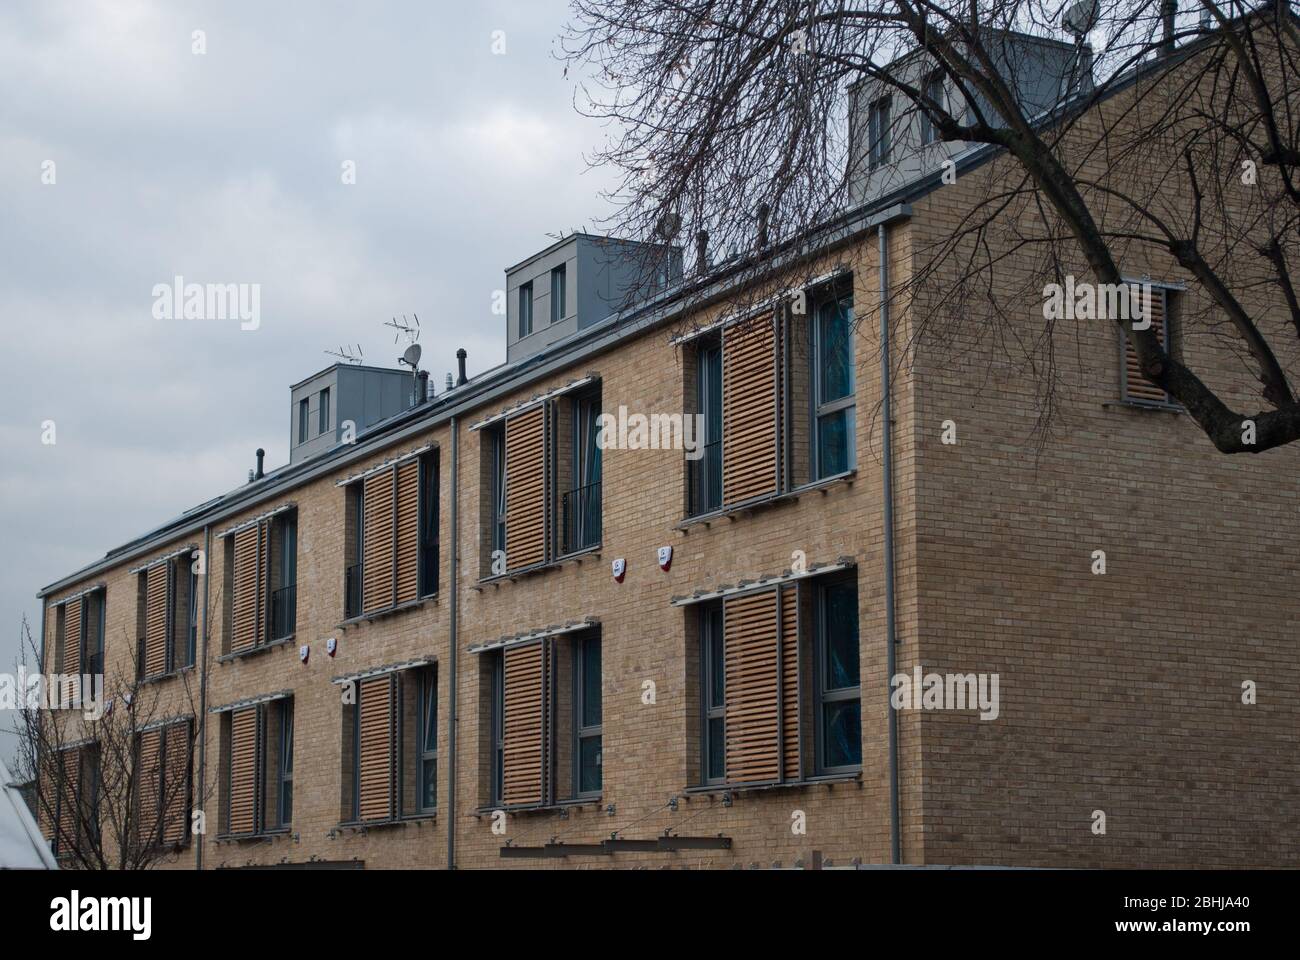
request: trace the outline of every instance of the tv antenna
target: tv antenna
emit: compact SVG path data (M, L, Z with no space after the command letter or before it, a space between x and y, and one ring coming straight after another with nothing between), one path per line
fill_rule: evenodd
M397 321L395 317L383 325L393 328L395 332L394 344L398 342L404 334L408 344L414 344L419 340L420 326L418 315L413 315L413 322L408 320L404 314L401 322Z
M336 357L344 362L351 364L361 364L365 358L360 344L357 344L354 351L351 345L346 346L340 345L337 350L328 350L324 351L327 355Z
M1065 11L1061 19L1061 25L1064 30L1075 37L1077 43L1082 43L1083 39L1097 24L1100 12L1099 5L1099 0L1079 0Z

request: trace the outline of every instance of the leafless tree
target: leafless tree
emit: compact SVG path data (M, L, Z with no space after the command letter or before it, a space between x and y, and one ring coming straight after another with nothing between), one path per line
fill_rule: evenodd
M1289 376L1300 352L1300 301L1291 272L1300 255L1300 28L1288 3L1151 0L1100 0L1095 7L1064 0L573 0L574 19L562 42L562 56L581 76L579 108L611 123L611 139L590 161L621 171L614 229L640 238L707 236L712 247L736 256L704 265L699 276L724 268L748 271L757 284L797 261L798 239L835 222L862 200L854 191L868 173L887 190L890 177L863 150L858 91L873 89L891 93L895 127L920 115L941 141L990 145L1002 166L950 236L917 251L912 285L927 296L908 349L936 348L955 337L945 323L979 324L979 336L1017 350L1037 375L1049 420L1059 355L1069 339L1050 322L1026 335L1025 309L1042 304L1045 285L1071 275L1108 285L1125 283L1123 264L1147 255L1175 263L1198 296L1180 323L1240 358L1241 383L1219 383L1149 329L1112 315L1136 353L1143 375L1178 401L1222 453L1262 452L1300 438L1300 406ZM1027 35L1069 43L1060 26L1064 15L1083 24L1062 81L1046 103L1026 100L1006 38ZM934 76L954 95L937 96L922 78ZM925 65L921 75L897 68L910 60ZM1007 298L1016 283L1024 297Z
M192 834L191 811L203 807L192 778L199 726L190 671L161 682L144 682L131 671L127 677L114 675L98 693L71 677L59 678L41 672L41 651L24 616L17 677L42 676L41 686L23 684L13 730L18 740L14 777L35 784L36 818L51 841L62 866L77 869L145 869L180 858Z

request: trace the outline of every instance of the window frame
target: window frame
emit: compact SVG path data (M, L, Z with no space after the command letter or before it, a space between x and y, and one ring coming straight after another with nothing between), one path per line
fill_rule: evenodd
M889 163L892 154L891 117L892 98L887 95L871 100L868 105L868 170L873 171Z
M492 482L491 487L492 507L491 552L506 551L507 535L506 526L507 484L505 430L502 425L491 428L492 459Z
M279 721L279 743L276 774L277 778L276 829L285 830L291 828L293 803L295 713L293 698L287 697L277 701L277 708L280 714Z
M856 466L856 391L857 387L852 334L854 319L853 295L851 290L834 289L827 295L817 299L812 313L810 397L811 403L810 446L811 462L809 466L810 482L817 482L852 471ZM843 396L827 401L822 401L823 363L826 346L823 341L822 328L823 309L833 305L846 313L846 330L845 345L848 385L847 391ZM823 452L820 426L823 420L845 411L846 461L843 469L828 472L823 469Z
M555 324L567 318L567 263L563 263L551 269L550 274L550 323Z
M298 445L305 443L309 439L308 435L309 427L309 398L305 397L299 400L298 411Z
M492 753L492 765L489 795L490 804L494 806L503 806L504 778L504 655L502 650L492 651L491 680L490 729Z
M697 460L690 462L693 473L688 516L700 516L720 510L723 505L723 450L722 445L725 423L723 416L723 349L720 337L706 336L696 345L695 368L695 400L696 412L702 419L703 427L702 436L699 440L705 453ZM715 438L714 419L717 425ZM716 449L716 457L710 453Z
M574 707L572 757L572 794L574 798L599 797L603 790L603 651L599 632L582 635L573 645L573 692L572 701ZM600 713L600 723L585 725L587 662L586 655L589 645L594 645L600 657L601 675L599 679ZM598 783L594 789L582 790L584 768L582 762L582 747L585 741L594 739L598 741L596 769Z
M440 552L440 462L437 449L421 454L419 461L418 494L417 597L421 599L437 595L438 591ZM431 552L433 561L428 562L426 551Z
M603 525L603 452L598 442L599 431L598 424L602 408L602 391L598 384L592 388L575 392L569 399L571 416L570 463L573 488L560 494L559 503L561 515L558 519L561 543L560 557L597 548L602 544ZM574 497L571 509L577 511L572 542L566 545L564 540L569 537L570 527L563 517L565 496ZM590 451L592 469L588 470L587 455Z
M811 661L813 669L812 687L813 699L814 774L818 776L836 776L861 772L861 619L860 596L855 570L812 579L814 629ZM844 585L852 586L855 600L855 612L859 651L858 683L852 686L828 688L829 620L826 610L827 597L830 589ZM858 744L859 760L857 764L833 765L826 762L826 705L843 702L857 702L859 706L859 721Z
M936 69L928 74L924 81L923 95L928 98L946 110L946 94L943 71ZM939 138L939 133L928 114L922 109L920 113L920 139L922 146L942 142Z
M705 785L722 785L726 783L726 689L725 666L725 617L722 600L715 600L699 605L698 620L700 696L700 784ZM714 719L720 721L721 770L716 776L711 773L710 762L714 740L711 731L711 723ZM715 705L712 701L715 675L713 655L716 647L723 670L721 680L721 701Z
M534 331L533 307L534 303L533 292L533 284L531 280L520 284L517 290L518 334L520 339L530 336Z
M320 390L319 394L318 415L318 435L323 435L327 433L330 427L330 406L331 390L328 385Z
M419 725L417 736L415 783L416 807L418 813L424 815L436 813L438 806L437 774L438 770L438 697L436 664L418 670L418 689L417 710ZM432 783L434 803L430 805L425 804L426 789ZM430 718L433 726L432 745L428 738ZM427 763L433 761L432 777L428 772Z

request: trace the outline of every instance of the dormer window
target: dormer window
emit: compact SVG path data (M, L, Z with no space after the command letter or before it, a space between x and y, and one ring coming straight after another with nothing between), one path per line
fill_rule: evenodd
M869 169L874 169L889 162L891 150L890 111L890 98L884 97L870 103L868 114L868 129Z
M937 71L927 78L924 90L925 97L936 104L942 109L946 109L944 86L942 73ZM923 145L938 142L940 138L939 133L928 113L921 111L921 141Z

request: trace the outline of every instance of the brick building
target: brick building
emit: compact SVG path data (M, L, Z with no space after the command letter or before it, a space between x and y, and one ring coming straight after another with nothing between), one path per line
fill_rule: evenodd
M396 867L717 867L809 863L814 851L834 863L1168 866L1296 865L1300 766L1293 570L1279 561L1299 531L1292 448L1250 458L1218 456L1192 422L1138 375L1110 323L1078 326L1076 374L1059 387L1066 428L1041 447L1033 438L1039 387L1014 357L982 354L977 322L958 344L910 351L944 271L912 284L924 252L1011 168L995 150L947 148L957 183L922 164L900 184L873 184L852 214L771 254L776 280L756 286L742 256L683 276L680 259L628 243L574 236L507 273L510 362L434 395L386 371L333 368L294 386L292 461L194 509L42 590L46 660L67 673L101 661L107 677L142 677L160 702L160 721L139 735L167 861L181 868L314 863ZM917 672L998 677L996 718L977 708L890 710L891 676ZM1171 262L1125 264L1153 285L1153 304L1175 347L1230 382L1233 359L1176 322L1197 295ZM636 415L699 415L698 453L634 439ZM625 409L630 443L600 450L595 418ZM94 776L93 743L70 750L67 783L81 790ZM1042 326L1041 302L1007 296L1031 333ZM205 832L190 836L184 815L192 799L206 816ZM1124 88L1094 111L1123 109ZM1242 703L1243 682L1257 683L1258 702Z

